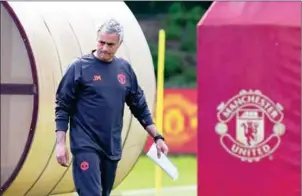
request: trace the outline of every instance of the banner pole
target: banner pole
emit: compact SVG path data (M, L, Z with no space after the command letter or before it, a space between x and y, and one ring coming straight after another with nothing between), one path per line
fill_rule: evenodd
M158 57L157 78L157 91L156 112L156 125L158 129L159 133L163 135L163 111L164 91L164 72L165 52L165 32L162 28L159 32L158 49ZM155 181L156 195L159 195L161 190L162 182L162 172L161 168L156 165L155 172Z

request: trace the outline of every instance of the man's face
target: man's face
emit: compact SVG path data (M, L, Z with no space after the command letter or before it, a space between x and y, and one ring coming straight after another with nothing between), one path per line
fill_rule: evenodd
M104 61L111 61L113 57L117 51L120 45L119 40L118 34L116 33L109 33L101 32L98 34L97 43L97 50L99 58Z

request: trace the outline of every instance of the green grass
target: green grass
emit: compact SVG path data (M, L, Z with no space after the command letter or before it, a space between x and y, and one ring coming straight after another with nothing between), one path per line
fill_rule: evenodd
M115 195L114 193L119 193L124 191L146 189L150 189L155 188L155 165L152 160L145 156L141 156L133 169L125 179L113 192L113 195ZM179 172L179 176L178 180L174 181L163 171L162 174L162 188L169 187L174 187L193 186L197 184L197 164L196 157L192 156L169 156L169 158L178 168ZM169 190L169 191L163 194L166 196L172 195L175 196L182 195L191 196L195 196L197 191L192 190L188 190L180 191L182 190L173 191ZM150 196L155 194L153 192ZM144 196L148 196L146 193Z
M145 193L140 193L136 192L136 193L131 192L133 193L127 192L129 193L123 192L114 192L110 195L113 196L197 196L197 191L195 190L182 190L184 191L176 190L172 191L170 190L168 191L162 190L161 193L157 194L155 192Z

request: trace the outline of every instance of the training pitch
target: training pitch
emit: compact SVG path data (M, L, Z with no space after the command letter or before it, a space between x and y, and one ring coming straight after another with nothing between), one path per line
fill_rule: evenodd
M177 181L173 181L166 173L162 172L162 186L160 195L165 196L184 196L182 195L191 196L197 196L197 190L196 186L197 182L197 162L195 156L169 156L170 160L178 167L179 171L179 178ZM145 156L141 156L133 169L123 182L112 192L111 196L134 196L138 195L143 196L155 196L155 166L153 162L149 158Z

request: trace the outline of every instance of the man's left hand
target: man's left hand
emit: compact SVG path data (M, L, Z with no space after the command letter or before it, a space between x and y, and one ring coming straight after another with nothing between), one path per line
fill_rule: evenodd
M168 151L168 147L162 139L159 139L156 141L157 155L159 159L161 156L161 152L165 154L166 155L167 155L169 150Z

